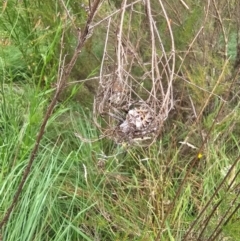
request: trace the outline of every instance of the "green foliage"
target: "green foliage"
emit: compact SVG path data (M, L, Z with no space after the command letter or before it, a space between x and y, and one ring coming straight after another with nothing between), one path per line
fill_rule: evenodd
M48 3L43 5L40 1L22 1L15 4L12 1L7 3L7 7L2 13L0 24L1 32L8 41L8 45L3 48L3 62L7 61L5 65L9 73L15 77L14 80L19 80L19 73L26 73L21 79L28 80L27 76L33 76L37 79L39 79L39 83L43 82L45 77L45 69L51 70L53 66L53 59L56 63L56 57L53 53L58 49L58 45L61 35L61 21L60 17L57 17L57 11L56 6ZM48 78L52 79L52 76L56 75L56 72L52 73L48 70ZM53 11L55 8L56 12Z
M199 6L194 6L191 11L185 11L185 14L183 15L183 19L181 19L181 25L178 27L174 27L174 36L176 47L178 50L182 50L187 48L193 39L193 38L196 33L196 29L197 31L201 22L200 21L203 16L203 11L201 7Z
M234 162L239 156L240 115L239 110L239 94L237 89L229 91L232 81L224 81L231 75L232 65L217 54L219 49L209 47L214 39L219 39L217 46L222 46L221 31L211 34L214 25L210 16L205 27L207 38L205 43L201 35L192 46L191 52L185 54L200 25L204 14L203 1L186 1L190 9L186 10L180 2L170 1L166 5L174 35L178 60L177 67L181 66L174 84L175 108L165 123L161 137L152 146L136 146L114 143L106 139L101 139L102 135L93 123L92 112L89 110L93 100L91 93L97 88L97 83L70 84L60 98L50 118L34 164L17 204L9 220L0 233L0 239L10 241L51 240L107 240L187 240L183 237L196 220L196 224L190 233L192 240L209 240L210 236L219 224L221 229L219 240L239 240L239 214L238 203L233 201L239 199L239 161L233 167ZM2 219L12 200L26 166L45 113L55 89L59 66L62 35L64 40L63 54L67 63L77 43L75 26L83 26L86 20L87 13L81 4L87 6L88 1L75 2L70 0L66 5L72 18L68 17L60 1L7 1L7 7L1 9L0 30L0 127L0 219ZM98 75L103 51L106 29L100 25L87 41L69 81L77 81ZM131 41L137 44L138 40L142 60L150 62L151 53L146 48L149 44L149 32L145 31L148 25L144 14L139 14L133 17L133 24L129 31L133 33ZM165 44L169 39L169 33L160 13L154 7L158 1L151 1L153 14L159 14L157 25ZM233 23L229 39L228 52L230 57L236 55L236 30ZM119 8L121 1L110 1L110 6L105 1L97 18L101 19L112 9ZM234 168L215 196L215 192L231 167ZM133 66L133 73L140 78L143 72L141 68ZM227 219L236 207L236 211L227 222ZM207 136L204 148L199 149ZM130 16L127 14L126 29ZM227 99L229 92L232 99ZM112 46L108 46L114 50L114 41ZM142 11L143 5L137 10ZM225 216L230 207L230 213Z
M233 60L237 59L236 58L237 52L236 54L237 40L237 33L232 33L231 35L230 33L229 40L228 49L228 53L229 57Z
M239 229L239 224L240 226L239 220L231 220L229 224L225 227L224 226L224 231L226 234L230 236L233 241L237 241L239 238L240 234Z

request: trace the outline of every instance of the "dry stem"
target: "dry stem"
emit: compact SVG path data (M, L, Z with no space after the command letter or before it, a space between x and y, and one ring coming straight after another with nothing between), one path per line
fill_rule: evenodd
M87 39L91 33L89 30L94 17L100 4L101 0L95 0L91 7L91 11L89 14L86 24L82 33L78 30L79 31L78 40L78 44L70 61L68 65L64 66L62 70L60 70L57 82L57 87L55 93L49 106L46 112L36 139L36 141L31 153L29 161L25 170L21 181L18 187L11 204L0 223L0 230L8 220L14 208L18 201L20 195L22 191L24 184L25 184L31 170L32 165L36 157L39 148L40 142L44 134L47 123L50 117L57 102L59 96L65 87L68 79L74 66L79 55ZM62 44L60 56L62 56L63 42ZM64 36L64 29L63 34Z

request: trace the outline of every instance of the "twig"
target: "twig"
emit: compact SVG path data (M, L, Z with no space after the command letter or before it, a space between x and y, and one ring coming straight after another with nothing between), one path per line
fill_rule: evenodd
M189 45L189 47L186 52L181 61L181 65L180 63L178 70L177 69L176 74L180 74L179 73L181 70L184 62L186 58L190 52L190 49L191 51L193 45L196 41L200 34L204 29L205 24L206 24L209 13L210 0L208 0L207 6L206 9L205 17L204 17L202 25L199 30L196 34L193 39ZM206 52L202 53L205 54L205 53Z
M123 84L123 78L122 74L123 64L123 51L122 40L123 24L125 13L126 8L126 4L127 0L124 0L121 7L121 16L120 23L118 27L117 38L117 74L119 78L121 84Z
M70 85L78 84L93 80L98 80L101 78L98 76L94 77L88 78L85 79L72 81L67 83L68 87ZM112 74L107 74L102 76L105 78L112 76L110 75Z
M109 37L110 26L111 22L111 16L108 20L107 30L105 44L104 43L104 48L102 60L100 70L100 79L99 83L102 87L103 81L103 70L104 62L106 57L107 49L107 45Z
M120 12L122 9L119 9L117 10L111 14L110 14L106 17L101 20L95 24L90 27L93 28L97 26L106 20L110 18ZM142 1L143 0L137 0L132 3L125 6L125 8L131 7L133 5Z
M187 4L182 0L180 0L180 1L184 7L188 10L189 10L189 8Z
M149 22L149 25L151 37L151 48L152 52L151 65L151 78L153 83L152 86L151 94L149 97L150 99L153 92L153 96L156 96L156 85L154 84L155 80L155 68L157 71L158 67L157 65L156 67L156 47L154 31L153 25L153 21L154 21L152 17L150 1L148 0L145 1L146 5L146 14L148 18ZM154 102L155 106L154 105L154 109L156 109L156 102ZM160 79L160 77L157 78Z
M230 212L233 206L237 201L239 198L240 193L238 193L234 199L234 200L231 201L231 204L225 213L221 218L221 219L218 223L214 230L213 230L212 234L208 239L209 241L212 240L216 240L214 239L210 239L215 235L213 234L217 234L221 229L222 231L221 224L225 222L224 221L227 216ZM199 236L198 237L197 241L201 241L202 239L203 234L207 227L208 227L208 223L209 223L214 213L218 208L220 204L224 201L224 198L222 198L214 207L212 211L208 216L206 220L206 221L202 222L204 223L204 226ZM228 186L227 191L226 189L225 193L229 193L228 192L232 186L235 181L235 180L240 172L240 170L235 176ZM229 173L226 174L229 176ZM234 170L233 168L232 170Z
M89 14L86 24L82 33L79 31L78 40L78 44L68 65L64 67L62 73L58 76L57 87L55 93L49 106L46 112L43 120L38 134L36 140L35 144L31 153L29 161L25 170L21 181L18 187L11 204L0 223L0 230L8 220L14 208L18 201L20 195L22 191L24 184L25 184L31 170L32 165L36 157L39 148L40 142L44 134L47 123L50 117L57 102L59 96L65 87L68 79L74 66L83 46L84 46L86 40L89 36L91 34L89 30L91 22L92 22L96 12L100 3L100 0L95 0L92 6L92 10ZM63 33L64 36L64 30Z
M223 226L224 228L232 218L235 213L240 209L240 202L235 208L233 211L226 220L223 224L221 228L217 231L214 237L209 237L212 238L208 240L210 241L218 240L217 239L217 238L222 231L223 230ZM239 198L239 195L237 195L237 197L235 199Z
M221 17L220 13L217 7L216 1L214 0L213 1L213 5L217 14L217 18L220 24L222 30L224 42L224 56L225 60L227 59L228 49L228 39L225 27L224 26L223 21Z
M66 13L72 24L75 28L76 30L77 28L75 24L74 20L71 16L69 10L68 10L66 5L65 4L63 0L60 0L63 7L64 8Z
M183 238L183 240L186 240L188 236L191 232L198 221L207 209L211 203L213 199L218 193L221 188L232 171L239 162L240 158L240 156L238 156L235 160L222 181L221 182L216 189L214 193L203 208L197 217L193 222L191 225ZM225 102L223 102L220 106L220 108L207 134L207 135L203 141L198 153L201 153L206 143L209 138L210 134L212 131L217 119L221 112L225 104ZM192 170L193 166L194 166L198 159L197 158L193 158L192 162L191 160L191 165L188 170L184 177L183 181L181 183L173 202L174 203L175 201L179 196L187 178L189 174L190 170ZM236 72L233 77L232 83L228 90L228 96L229 96L235 82L240 71L240 70Z
M171 69L170 73L170 77L166 94L163 100L162 109L164 108L164 105L169 103L170 100L170 102L171 108L166 108L167 110L165 114L167 116L169 112L173 107L173 98L172 87L172 83L174 78L175 66L175 48L174 37L170 22L165 8L162 2L162 1L159 0L159 4L160 4L166 21L170 36L171 46L171 54L169 58L169 62L171 58L172 60Z

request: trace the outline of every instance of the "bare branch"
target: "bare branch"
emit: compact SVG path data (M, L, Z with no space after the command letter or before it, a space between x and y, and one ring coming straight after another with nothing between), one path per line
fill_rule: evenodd
M79 55L84 44L90 33L89 28L92 21L100 3L100 0L95 0L92 7L92 10L89 15L84 29L81 34L79 30L78 40L78 44L71 59L69 64L59 71L59 74L57 82L57 87L55 93L43 119L39 132L37 136L35 144L32 151L30 155L29 161L25 170L21 181L18 187L11 204L0 223L0 230L8 220L17 202L22 191L24 185L28 177L31 170L32 165L36 157L39 148L40 142L44 134L47 123L50 117L57 102L59 96L63 90L67 83L69 77ZM62 56L63 44L62 43L60 56ZM62 41L64 34L64 30L63 28Z

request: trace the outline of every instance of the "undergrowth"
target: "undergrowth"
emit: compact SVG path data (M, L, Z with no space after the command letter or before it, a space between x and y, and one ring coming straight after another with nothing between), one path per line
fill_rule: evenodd
M235 241L239 240L240 212L239 208L240 180L239 151L240 119L239 94L234 84L238 77L231 76L233 71L233 60L219 60L219 55L213 51L206 57L200 51L203 35L194 46L196 51L190 53L185 65L177 64L180 69L178 75L175 108L165 123L163 132L157 141L150 146L133 146L125 143L119 144L107 139L101 139L101 134L92 121L91 103L81 104L92 99L86 94L84 84L70 88L58 102L49 120L32 169L15 208L8 221L0 232L0 241L55 240L59 241L86 240L92 241L127 240L164 240L190 240L220 240ZM84 8L72 3L66 4L71 15L77 18L68 19L61 4L48 2L22 0L15 4L9 1L1 8L0 33L2 37L0 56L1 79L0 92L0 157L0 218L1 220L12 201L26 166L43 118L55 90L55 83L59 68L60 39L63 31L68 33L66 53L73 53L76 33L71 28L71 24L80 25L84 23L87 14ZM82 70L77 66L70 80L93 77L91 76L98 72L102 53L94 37L88 44L79 60L80 66L84 66L85 61L90 54L93 63ZM191 43L193 37L188 26L195 26L192 21L203 16L198 6L192 17L187 17L178 32L185 36L177 41L179 50L186 48L186 42ZM115 8L111 0L110 6L103 4L103 10L99 13L98 18ZM193 1L186 1L188 5L194 7ZM172 18L177 26L178 16ZM173 12L180 6L172 5ZM88 1L81 2L86 7ZM102 35L101 30L95 34ZM230 46L235 55L234 47ZM232 81L226 81L230 76Z

